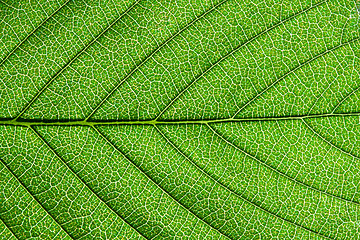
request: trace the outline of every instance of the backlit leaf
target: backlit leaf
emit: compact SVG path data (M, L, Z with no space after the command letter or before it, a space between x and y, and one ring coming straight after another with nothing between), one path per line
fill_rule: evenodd
M157 1L148 0L108 1L71 0L23 1L0 0L0 239L360 239L360 3L355 0L247 0L197 1L179 0Z

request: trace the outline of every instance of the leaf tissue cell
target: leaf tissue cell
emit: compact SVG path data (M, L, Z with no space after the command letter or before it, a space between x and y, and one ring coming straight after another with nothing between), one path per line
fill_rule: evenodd
M359 2L355 0L112 0L50 0L28 1L0 0L0 239L268 239L360 239L360 33Z

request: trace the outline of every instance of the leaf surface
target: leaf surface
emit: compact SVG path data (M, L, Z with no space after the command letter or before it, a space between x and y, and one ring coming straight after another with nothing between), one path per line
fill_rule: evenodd
M0 239L360 239L360 45L359 4L355 1L311 0L307 1L267 0L237 1L233 0L201 1L172 0L166 1L92 1L82 0L20 1L0 0L0 170Z

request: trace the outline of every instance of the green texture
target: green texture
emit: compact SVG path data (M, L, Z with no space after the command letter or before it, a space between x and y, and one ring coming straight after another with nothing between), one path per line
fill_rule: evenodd
M360 3L356 0L158 0L50 0L28 1L0 0L0 239L350 239L360 239Z

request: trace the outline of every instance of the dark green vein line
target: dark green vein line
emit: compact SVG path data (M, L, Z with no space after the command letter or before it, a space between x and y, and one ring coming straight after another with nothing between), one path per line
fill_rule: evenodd
M94 126L92 128L111 146L124 157L124 158L128 160L130 164L134 167L146 177L152 183L160 189L161 189L164 194L165 194L171 199L177 203L181 207L192 215L197 219L204 223L206 225L220 234L230 239L233 239L221 232L216 228L212 226L194 213L193 211L187 208L179 201L175 198L160 185L153 180L148 174L139 167L129 158L117 147L98 129Z
M348 152L337 146L332 143L324 137L319 133L312 127L303 119L302 120L302 121L307 128L323 141L346 155L347 155L356 159L360 160L360 157L354 155L349 152Z
M360 206L360 203L358 202L335 195L322 190L318 189L300 181L292 177L291 177L272 166L250 154L233 143L228 140L223 136L219 133L212 127L208 124L206 124L212 132L222 140L242 153L248 157L254 160L269 169L275 172L285 178L295 183L303 186L304 187L308 188L325 195L335 198L339 200L342 200L355 205Z
M136 6L141 0L138 0L135 2L125 11L118 17L109 25L102 30L97 36L82 48L76 55L71 58L69 62L68 62L62 67L58 70L58 71L37 93L16 117L14 118L15 120L22 116L22 114L28 110L28 109L32 104L48 87L65 69L69 66L84 52L94 43L104 34L111 28L124 16Z
M10 173L20 184L33 199L44 211L44 212L48 214L61 229L72 239L74 239L62 226L50 213L40 202L30 191L22 182L15 174L5 163L0 157L0 161L4 166Z
M93 111L84 119L86 121L95 114L95 113L104 103L121 85L125 82L142 66L161 49L183 32L188 28L201 19L205 16L212 12L217 8L225 3L230 0L223 0L208 10L204 12L191 21L181 29L173 35L171 36L157 47L147 56L137 65L112 89L102 100L98 105L94 107Z
M146 239L149 239L146 237L134 227L123 218L115 211L104 201L100 197L97 193L96 193L78 176L58 154L50 145L34 128L30 126L29 128L32 129L32 130L36 135L50 150L59 160L74 176L75 178L83 184L84 184L85 188L93 194L103 203L107 206L109 210L121 219L129 226L133 229L140 235Z
M0 125L25 126L23 127L36 126L93 126L116 125L163 125L186 124L208 124L215 123L238 122L245 122L268 121L281 121L296 120L316 118L335 117L343 117L360 116L360 112L356 112L352 113L343 113L321 114L294 116L265 117L245 118L240 118L208 119L178 120L165 120L161 121L155 120L98 120L91 121L77 120L71 120L71 119L59 121L60 120L47 120L25 119L16 120L12 119L0 119Z
M46 18L36 27L22 40L13 48L13 50L8 53L0 63L0 66L2 66L9 58L24 42L28 40L30 36L31 36L42 26L51 18L63 8L71 0L66 0L59 8L54 11L51 15Z
M11 228L0 218L0 220L4 225L10 232L15 238L19 240L19 239L15 234Z
M278 22L271 27L268 28L255 35L247 40L243 43L233 49L213 63L204 71L200 74L193 80L182 90L171 100L157 116L155 120L159 119L167 110L170 106L172 106L174 102L178 99L193 85L206 74L209 72L220 63L228 57L230 56L239 50L244 46L245 46L253 41L281 25L294 18L319 6L326 2L327 0L318 3L293 15L286 18Z
M327 54L332 52L342 47L357 41L360 39L359 37L357 37L347 42L343 43L340 44L324 51L310 59L307 60L291 70L282 76L265 88L260 92L252 98L245 104L236 111L232 118L235 118L237 114L247 107L247 106L258 98L279 82L304 66L326 55Z
M331 113L335 113L335 112L341 105L343 103L352 95L357 92L360 88L360 86L358 87L353 90L347 95L342 99L341 99L337 105L335 106Z
M234 195L251 205L277 218L279 218L286 222L290 223L290 224L301 228L329 239L330 238L317 232L313 230L296 223L275 214L265 208L264 208L259 205L252 202L252 201L241 195L232 190L228 187L213 177L208 173L200 167L184 153L160 130L157 126L154 126L161 136L178 152L191 164L206 176L213 181L218 184L224 189ZM207 124L208 129L209 127L212 131L216 131L213 129Z

